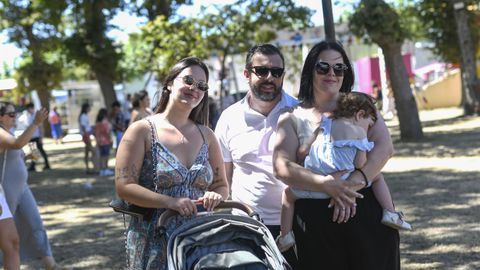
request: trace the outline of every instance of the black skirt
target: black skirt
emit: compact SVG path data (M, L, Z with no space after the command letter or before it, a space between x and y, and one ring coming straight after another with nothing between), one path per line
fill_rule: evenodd
M324 269L347 270L400 270L399 235L398 231L386 226L381 223L382 209L378 202L375 198L371 188L358 191L364 195L364 199L357 199L357 214L346 223L339 224L332 221L333 213L333 208L329 209L328 205L331 199L298 199L295 204L294 229L297 246L299 265L298 269Z

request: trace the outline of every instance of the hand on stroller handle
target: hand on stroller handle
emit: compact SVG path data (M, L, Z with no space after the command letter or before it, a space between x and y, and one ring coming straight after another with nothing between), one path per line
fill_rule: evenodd
M249 216L254 218L260 220L259 215L248 205L244 203L236 201L228 200L220 202L220 204L216 206L215 210L222 209L238 209L243 211ZM157 224L157 228L161 227L165 224L167 220L179 214L178 212L171 209L168 209L162 213L159 218ZM194 201L197 206L197 212L206 212L206 210L203 206L202 201Z

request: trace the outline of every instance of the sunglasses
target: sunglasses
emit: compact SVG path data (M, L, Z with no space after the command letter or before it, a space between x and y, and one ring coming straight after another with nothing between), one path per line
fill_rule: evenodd
M181 77L184 84L188 86L194 86L200 90L204 92L208 91L209 87L207 83L204 81L195 81L195 80L192 76L188 75L184 75L186 76Z
M284 73L284 68L280 68L276 67L270 68L262 66L255 66L251 68L250 67L250 71L257 75L259 77L267 77L270 72L272 76L276 78L280 78Z
M2 114L2 116L6 115L12 118L15 118L16 116L16 112L6 112Z
M347 65L340 63L338 63L330 65L329 63L323 62L317 62L315 65L315 70L317 73L318 74L325 75L329 73L331 67L333 70L335 75L338 76L343 76L345 71L348 69Z

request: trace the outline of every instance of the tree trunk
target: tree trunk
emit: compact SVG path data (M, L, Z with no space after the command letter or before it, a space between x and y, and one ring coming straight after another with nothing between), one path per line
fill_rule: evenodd
M461 61L462 87L464 96L463 101L464 115L472 115L475 113L480 113L480 109L479 105L480 99L480 84L476 74L475 52L472 40L470 34L470 30L468 22L468 15L466 10L462 1L455 0L457 1L453 1L454 5L454 14L457 30L461 55Z
M114 88L114 84L113 81L110 76L100 71L96 70L95 69L95 74L100 86L104 99L105 108L109 109L111 104L115 101L117 100L116 95Z
M407 73L401 53L401 44L396 44L391 41L382 47L384 54L386 66L388 70L388 73L394 95L395 104L400 126L400 134L402 140L409 140L413 141L422 139L423 135L422 126L419 117L417 105L410 86Z
M40 100L41 106L42 107L48 109L46 110L50 110L49 101L50 103L50 94L49 90L45 88L46 89L37 89L37 92ZM48 120L43 122L43 127L42 129L43 137L51 137L51 128L49 123Z

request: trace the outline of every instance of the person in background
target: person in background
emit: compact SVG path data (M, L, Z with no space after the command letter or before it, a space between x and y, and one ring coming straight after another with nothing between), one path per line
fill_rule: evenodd
M165 270L167 266L166 253L168 239L164 239L155 227L160 214L169 209L177 211L180 215L170 219L166 226L166 236L170 235L174 229L195 217L197 209L195 203L202 203L207 210L211 211L223 200L228 197L228 186L219 146L213 131L208 126L208 67L199 59L192 56L181 60L172 67L162 84L161 96L155 110L155 114L133 123L126 131L117 151L115 178L116 190L119 196L129 202L142 207L154 208L152 218L141 220L132 216L126 235L127 261L127 269Z
M13 217L6 200L6 195L2 187L5 176L3 163L6 167L6 150L0 152L0 156L3 156L3 160L0 164L2 171L0 177L0 249L3 253L3 266L5 270L20 270L19 239L19 238ZM10 120L11 122L16 116L16 110L9 110L7 103L2 103L0 106L0 123ZM0 140L0 148L5 148L6 146L3 140ZM23 140L28 141L28 131L23 137L27 137ZM11 118L6 120L3 119L4 117ZM3 131L0 132L0 138L2 135ZM33 127L30 130L31 133L33 131ZM9 130L3 130L6 132Z
M246 96L223 111L217 123L215 132L219 140L229 183L231 187L231 198L249 205L259 214L274 237L278 237L280 230L281 201L282 193L286 186L273 175L272 158L276 127L278 118L281 113L292 108L298 103L296 99L282 90L285 68L283 55L278 48L270 44L260 44L252 47L247 53L245 68L243 73L249 84L250 88ZM291 249L285 256L290 265L295 266L295 257Z
M92 133L92 127L89 119L88 114L91 108L88 103L82 104L80 115L78 119L79 123L80 133L82 136L82 140L85 144L84 153L84 161L86 169L86 174L96 174L95 170L97 166L94 161L96 158L96 153L94 150L90 136ZM89 168L89 163L92 159L93 167L92 172ZM91 157L89 157L90 155L91 153Z
M27 182L28 176L28 172L24 160L25 156L23 152L22 147L26 145L39 127L48 116L48 111L42 108L33 115L33 119L20 136L16 138L9 131L16 126L15 112L15 108L13 104L9 102L0 102L0 154L0 165L6 160L5 168L0 167L0 175L4 175L2 187L6 196L8 207L11 211L13 215L20 240L20 257L22 261L26 261L40 258L46 270L54 270L64 269L61 265L57 264L53 256L47 235L34 197ZM15 239L14 234L6 239ZM0 242L4 242L3 237Z
M43 170L48 170L51 168L49 164L48 157L43 147L42 134L41 126L38 126L31 138L30 142L35 143L37 148L44 160L44 165ZM32 124L35 116L35 109L33 103L27 103L25 112L19 117L19 122L21 122L22 126L26 127ZM36 167L36 163L34 159L32 159L29 166L28 171L35 171Z
M111 146L112 148L111 129L110 124L108 120L108 112L106 108L101 108L98 113L96 119L95 130L95 134L96 142L99 152L99 176L110 176L114 174L114 172L108 169L108 161L110 154Z
M375 122L377 118L377 112L373 99L369 95L358 92L351 92L347 94L341 94L338 100L338 104L331 117L323 117L319 126L315 129L313 138L308 134L302 134L302 130L309 133L310 129L303 129L298 125L297 130L301 137L311 137L314 141L306 143L299 151L297 155L299 161L305 160L303 166L319 174L326 175L339 171L348 171L341 178L346 179L357 168L362 168L367 160L366 154L373 149L375 143L368 141L367 134L368 130ZM289 249L295 244L294 235L292 231L295 201L300 198L319 199L328 198L328 194L286 187L282 199L282 212L281 235L277 240L277 245L281 251ZM403 220L403 215L396 211L387 184L382 177L372 185L373 192L383 209L382 223L393 228L411 230L411 226Z
M19 238L13 218L10 210L9 209L3 189L0 182L0 251L3 252L3 266L5 270L20 270L19 242Z
M336 107L340 93L350 93L354 84L354 75L350 61L340 42L326 40L314 45L306 57L301 76L299 95L300 104L293 111L282 114L279 119L273 157L273 166L275 175L291 188L326 193L328 198L321 199L300 199L295 202L295 216L293 226L300 269L316 269L320 266L325 269L348 270L400 270L399 231L386 226L379 222L382 218L382 208L372 192L371 184L379 180L380 171L393 153L393 146L390 135L381 115L377 112L377 121L368 129L367 138L376 145L367 155L367 160L364 166L353 171L345 181L341 179L344 171L334 172L327 175L323 175L303 166L301 151L309 148L306 144L315 139L315 130L325 118L331 116Z
M152 114L150 110L150 99L148 95L148 91L142 90L134 94L132 103L133 109L132 111L129 125L130 125L134 122L144 118Z
M118 101L114 101L111 105L111 119L112 129L115 136L115 148L118 148L118 146L124 133L126 128L126 124L125 115L119 102Z
M235 100L233 95L230 95L230 91L227 89L225 89L224 92L224 96L222 98L222 104L221 109L222 111L229 107L230 106L235 103Z
M62 140L63 135L62 133L62 129L61 118L57 111L57 107L53 107L53 108L49 113L48 121L49 121L51 129L51 133L52 137L55 141L55 144L63 143Z
M123 104L122 105L122 111L124 115L125 119L125 123L124 124L126 130L126 126L127 128L130 122L132 109L132 105L131 101L132 97L130 93L128 93L125 98L125 100Z
M383 103L383 94L381 89L375 81L373 81L372 84L372 96L375 100L375 104L378 110L379 111L381 112L382 111Z

